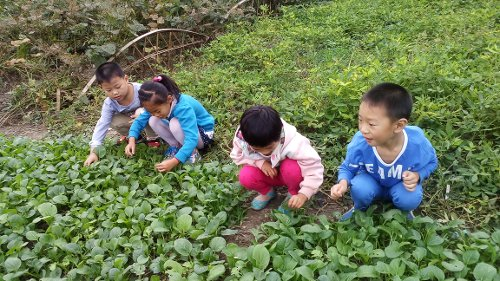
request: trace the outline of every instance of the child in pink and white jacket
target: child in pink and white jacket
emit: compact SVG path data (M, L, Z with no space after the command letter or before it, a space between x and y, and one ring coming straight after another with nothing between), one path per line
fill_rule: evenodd
M230 156L237 165L243 165L239 175L240 184L247 189L256 191L260 194L252 200L251 207L256 210L261 210L277 195L273 187L284 186L288 187L288 207L295 209L301 208L304 204L308 200L317 192L323 181L323 173L324 169L319 155L311 145L309 140L297 132L296 128L282 120L277 111L268 106L254 106L245 111L240 120L240 125L236 131ZM281 206L279 211L287 213Z

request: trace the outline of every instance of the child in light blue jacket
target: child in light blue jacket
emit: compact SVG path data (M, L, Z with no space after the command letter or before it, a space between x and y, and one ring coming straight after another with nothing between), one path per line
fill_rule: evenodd
M135 143L141 131L149 124L156 134L168 143L169 147L164 154L168 158L155 166L159 172L166 172L171 170L179 164L187 161L191 163L195 162L200 158L198 150L207 147L213 142L214 132L214 119L203 106L200 102L188 95L182 94L174 81L166 75L159 75L154 78L153 81L145 82L141 87L139 91L139 98L145 111L136 118L131 127L129 133L129 142L125 149L126 155L131 156L135 153Z

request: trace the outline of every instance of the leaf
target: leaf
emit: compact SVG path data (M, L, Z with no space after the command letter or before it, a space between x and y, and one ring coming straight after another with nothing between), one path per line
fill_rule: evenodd
M493 279L497 273L497 269L491 265L483 262L481 262L476 265L473 271L473 274L476 279L476 280L485 281L489 281L493 280Z
M271 271L267 276L265 280L268 281L281 281L280 275L277 272Z
M178 273L180 274L184 273L184 267L180 264L177 262L173 260L167 260L164 264L164 268L172 268L173 271Z
M265 246L258 244L260 245L257 245L253 248L252 257L254 261L254 266L262 270L266 269L270 261L270 256L269 252L266 248Z
M437 235L433 235L429 240L428 238L427 245L430 246L436 246L441 244L445 241L444 240L441 236Z
M148 190L152 193L156 195L158 195L161 191L162 187L157 184L149 184L147 187Z
M196 274L202 274L206 272L207 270L208 272L208 266L205 266L198 263L195 263L194 268L195 269L193 269Z
M403 281L419 281L420 279L416 277L412 276L410 277L406 277L408 278L403 279Z
M158 220L153 220L150 226L153 231L153 232L157 233L161 233L169 231L168 230L163 222Z
M373 278L378 277L378 274L376 268L375 270L375 266L369 265L362 265L358 268L357 273L357 277L364 278Z
M425 268L423 268L420 272L421 278L424 280L428 280L434 277L435 278L438 280L444 280L445 276L443 271L439 268L433 265L430 265Z
M221 234L221 235L226 236L233 235L238 233L238 230L228 229L226 229L222 231Z
M462 259L465 264L468 265L474 264L478 262L480 257L480 255L478 251L476 250L468 250L462 253Z
M46 202L39 205L37 209L43 217L52 216L56 215L57 213L57 207L51 203L50 202Z
M301 231L307 233L320 233L322 230L320 226L316 224L306 224L301 227Z
M207 281L214 280L215 280L223 274L225 273L225 269L224 265L220 264L214 266L209 272L208 276Z
M184 238L180 238L174 241L174 249L180 254L184 256L188 256L191 252L192 250L192 246L191 242Z
M205 229L205 232L208 234L212 234L217 231L218 227L227 220L227 213L223 211L221 211L209 222Z
M187 214L183 214L177 218L177 228L182 232L186 232L191 228L193 219L192 218L191 216Z
M385 274L389 274L390 273L390 269L389 265L383 262L379 261L378 261L375 267L375 270L379 273Z
M400 250L400 245L398 242L394 242L389 245L389 246L385 248L385 253L387 257L391 259L399 257L399 256L404 252Z
M500 245L500 229L497 229L491 236L493 241L497 244Z
M226 241L224 238L220 237L214 237L210 242L209 246L216 252L219 252L223 250L226 246Z
M22 264L21 260L17 257L8 257L5 261L4 263L4 267L7 272L14 272L18 270L21 266Z
M445 268L450 271L454 272L458 272L463 270L465 266L464 263L458 260L453 260L449 263L444 261L441 263L443 266Z
M98 47L105 55L113 55L115 53L116 49L116 45L113 43L109 43Z
M421 247L417 247L413 252L412 254L418 262L424 259L427 254L427 250L425 248Z
M307 280L313 281L315 280L314 277L313 272L309 267L305 266L303 266L296 268L295 271Z
M127 216L129 217L133 216L134 210L134 208L130 206L127 206L124 211Z

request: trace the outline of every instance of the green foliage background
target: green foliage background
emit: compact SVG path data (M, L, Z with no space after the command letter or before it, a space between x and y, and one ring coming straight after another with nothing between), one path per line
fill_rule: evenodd
M80 167L88 151L83 140L67 139L34 143L16 139L0 138L0 180L2 187L0 198L0 260L3 279L33 279L66 277L70 279L158 279L167 275L170 280L329 280L336 278L347 280L366 278L382 280L499 280L498 183L500 179L498 55L498 4L494 1L368 1L352 0L286 8L280 18L262 17L252 24L243 22L232 25L229 32L215 40L190 62L177 65L173 77L185 92L197 97L217 119L217 144L205 157L203 166L187 166L167 175L158 175L151 168L160 157L143 148L135 159L125 159L120 148L108 148L102 162L90 168ZM425 185L426 197L419 211L425 216L408 223L398 211L359 213L348 223L332 222L332 217L305 217L300 212L289 218L276 214L276 220L262 226L252 246L244 249L227 242L224 237L234 233L229 229L245 215L241 205L247 196L235 181L236 167L229 163L228 154L233 133L243 109L256 103L272 105L314 143L326 165L326 190L336 177L336 168L345 155L345 147L356 130L356 114L361 94L375 84L383 81L400 83L412 92L416 104L411 123L422 127L437 150L440 166ZM78 103L61 114L68 119L62 125L73 130L77 121L93 126L103 99L97 98L88 107ZM86 121L76 120L71 114L86 113ZM444 199L447 185L451 188L448 201ZM449 220L461 218L465 225ZM93 94L103 97L96 88Z

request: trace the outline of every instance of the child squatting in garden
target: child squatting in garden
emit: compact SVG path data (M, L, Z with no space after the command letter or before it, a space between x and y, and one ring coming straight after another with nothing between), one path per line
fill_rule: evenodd
M92 150L84 163L85 167L99 160L98 156L94 149L102 144L107 132L110 127L117 131L120 135L125 136L127 135L133 119L137 116L140 109L140 102L138 92L141 84L137 83L129 83L128 77L117 63L111 62L107 62L100 65L96 70L95 74L97 82L105 92L107 96L102 106L101 115L95 127L90 145ZM145 129L145 134L149 137L153 137L156 135L148 125Z
M390 83L383 83L374 87L363 95L358 114L358 125L359 129L347 147L347 156L339 168L338 181L331 189L331 198L338 199L344 195L350 186L351 196L354 202L354 207L343 215L341 220L346 220L350 218L355 210L364 211L376 200L389 201L398 209L408 212L408 218L413 219L412 210L416 209L421 203L423 196L422 182L437 168L438 161L433 147L420 128L415 126L407 126L409 121L412 108L412 98L406 89L398 85Z
M273 187L286 186L288 190L288 208L300 208L317 192L323 181L323 173L324 169L319 155L311 145L309 140L298 132L295 127L282 120L277 111L268 106L254 106L244 111L234 137L232 150L230 156L237 165L243 165L239 174L240 184L247 189L256 191L260 194L252 200L251 207L256 210L261 210L277 195ZM279 211L286 213L286 210L280 207Z
M213 142L214 132L214 119L203 106L202 104L192 97L182 93L176 83L169 77L165 75L160 75L153 78L153 81L149 81L142 84L139 91L139 97L141 104L146 110L136 118L131 127L129 133L129 142L125 149L125 155L130 156L135 155L135 143L141 130L146 127L148 123L156 134L164 140L169 146L164 155L168 158L155 166L156 170L160 172L167 172L171 170L179 164L187 162L194 163L200 159L198 149L202 149L208 146Z

